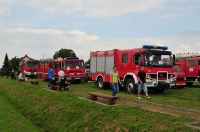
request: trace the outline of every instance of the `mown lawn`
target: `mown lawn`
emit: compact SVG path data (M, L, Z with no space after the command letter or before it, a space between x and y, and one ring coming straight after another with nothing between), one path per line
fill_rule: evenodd
M94 103L86 101L79 99L80 96L85 97L85 95L80 93L68 92L52 92L47 90L47 82L40 81L38 86L31 85L27 82L19 82L15 80L11 80L8 78L0 78L0 96L10 104L16 111L29 120L42 131L61 131L59 132L68 131L125 131L191 131L193 130L185 125L189 123L196 121L191 119L183 117L176 117L154 112L149 111L136 107L132 107L125 105L120 105L112 107L104 106ZM82 84L73 84L69 87L74 90L95 91L111 94L111 90L103 90L95 88L94 83L86 83ZM167 99L174 98L171 100L182 99L178 96L176 99L174 90L169 89L169 91L167 90L165 94L161 95L155 94L151 94L152 98L151 102L163 102L158 99L166 96ZM120 91L119 96L129 98L136 99L136 95L134 95ZM2 108L2 112L4 111L6 117L8 116L6 112ZM17 120L9 117L13 122ZM9 126L13 126L11 122L8 122ZM162 100L166 103L170 102L169 101ZM26 131L25 129L21 129L21 131ZM181 89L178 91L185 90L186 89ZM197 97L192 98L197 100ZM2 126L0 126L1 131Z

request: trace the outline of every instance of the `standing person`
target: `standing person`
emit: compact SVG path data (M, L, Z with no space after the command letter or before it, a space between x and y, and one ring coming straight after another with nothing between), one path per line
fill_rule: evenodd
M119 81L121 85L121 82L119 78L117 68L115 64L113 67L113 69L111 72L110 80L111 78L110 82L112 86L112 96L114 96L118 93L119 89L119 87L118 83Z
M48 87L50 87L50 84L52 80L54 73L53 69L51 67L48 71L48 76L49 80Z
M64 73L63 69L60 69L58 73L59 78L58 79L59 83L61 79L63 76L64 78L65 73Z
M138 82L139 80L138 85L138 99L141 99L140 95L141 91L142 88L143 90L144 91L147 98L147 99L151 99L152 98L148 96L148 92L146 84L146 72L144 71L144 67L141 67L141 69L138 73Z

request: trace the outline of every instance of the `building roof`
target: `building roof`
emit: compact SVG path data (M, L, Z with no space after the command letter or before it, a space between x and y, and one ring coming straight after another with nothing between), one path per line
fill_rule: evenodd
M26 54L24 55L26 56L19 58L19 60L24 61L30 60L34 60L35 59L31 58Z

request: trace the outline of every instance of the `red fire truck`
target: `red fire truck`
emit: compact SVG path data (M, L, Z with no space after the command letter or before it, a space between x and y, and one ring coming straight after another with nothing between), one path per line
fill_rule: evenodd
M193 86L191 85L195 82L200 82L200 56L196 56L194 55L192 56L187 56L183 57L183 56L178 58L177 63L179 63L183 68L184 73L185 71L186 77L186 83L187 81L186 85L189 86Z
M25 73L23 74L27 77L32 77L30 78L36 77L36 72L38 71L38 67L40 63L40 61L36 60L27 60L29 61L25 61L20 64L21 71Z
M145 68L145 72L147 73L147 77L146 81L148 89L152 89L158 92L164 92L165 88L167 88L174 85L173 63L174 64L175 62L175 57L176 56L172 55L171 51L167 51L168 48L164 46L165 47L158 46L144 45L143 48L133 49L128 49L122 50L118 49L103 51L90 52L90 71L92 75L92 80L96 81L96 83L97 87L102 88L103 88L107 85L109 85L110 79L110 73L114 64L117 66L118 71L120 80L124 82L123 89L129 92L135 92L136 88L137 88L138 80L137 76L140 69L143 65Z
M176 63L173 67L174 72L175 76L175 81L174 82L176 87L179 88L184 88L186 84L186 75L184 71L183 70L182 66L178 63Z
M55 60L51 61L52 60L48 61L44 61L40 66L42 72L43 70L43 76L44 80L48 80L48 71L50 68L51 66L54 70L54 74L56 74L58 73L60 69L64 69L63 70L67 75L67 80L70 81L74 81L80 83L83 79L84 81L86 76L85 73L84 60L82 59L80 59L76 57L65 57L67 58Z

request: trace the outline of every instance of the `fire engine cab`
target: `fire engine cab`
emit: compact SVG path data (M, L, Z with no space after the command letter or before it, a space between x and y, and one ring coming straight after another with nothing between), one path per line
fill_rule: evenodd
M112 70L112 68L114 64L117 66L119 77L122 82L124 82L123 89L129 92L135 92L137 87L138 81L138 72L140 71L141 67L144 67L144 69L147 75L146 82L148 89L152 89L158 92L164 92L165 88L169 88L169 87L174 85L173 63L174 64L175 62L175 57L176 56L172 55L171 51L167 51L168 48L164 46L159 46L145 45L141 48L135 49L128 49L122 50L118 49L103 51L90 52L90 71L92 75L92 80L96 81L96 83L97 87L102 88L109 84L110 80L110 74Z
M186 84L186 75L184 71L183 70L182 66L178 63L176 63L173 67L174 72L175 76L175 81L174 81L176 89L177 88L184 88Z
M188 55L190 54L184 55L185 54L181 55L179 55L181 54L177 55L177 62L175 63L179 63L182 67L184 72L185 72L186 76L186 85L188 86L192 86L192 84L196 82L200 82L200 56L198 55Z
M82 59L77 58L79 57L67 57L63 59L61 59L61 58L57 60L49 61L45 61L41 64L41 68L44 73L43 74L44 80L48 80L48 70L51 68L53 68L54 72L54 74L56 74L58 73L60 69L64 69L63 70L67 76L67 80L70 81L74 81L79 83L82 81L80 80L85 80L86 75L85 73L84 60Z
M22 65L20 66L23 73L24 71L24 75L27 77L32 77L30 78L36 77L36 72L38 71L38 67L40 63L40 61L36 60L30 60L23 62L19 65Z

